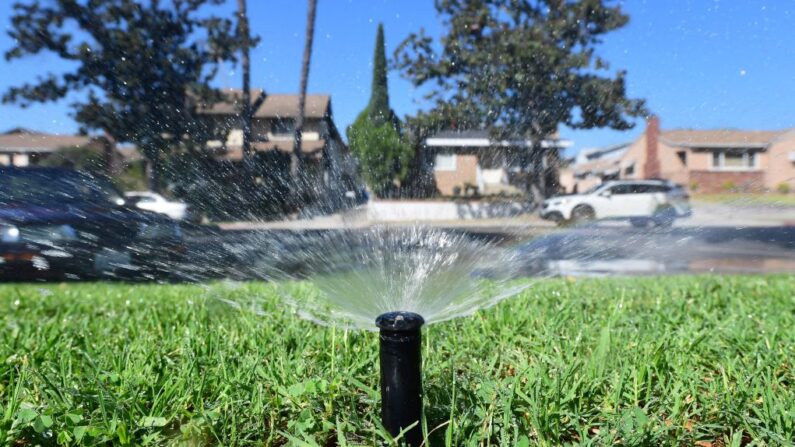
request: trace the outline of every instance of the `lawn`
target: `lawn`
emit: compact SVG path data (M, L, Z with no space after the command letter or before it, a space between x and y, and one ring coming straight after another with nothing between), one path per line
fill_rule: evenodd
M788 445L795 441L795 278L787 276L722 277L718 276L585 280L541 280L521 295L467 318L428 327L424 334L425 428L433 445L510 446L577 444L588 445ZM170 445L377 445L386 437L379 428L377 334L324 328L298 319L275 298L271 284L218 284L206 285L36 284L0 286L0 443L11 445L59 444ZM228 305L227 301L244 301L252 294L264 298L258 313Z
M692 197L694 202L725 204L737 206L766 206L789 207L795 206L795 194L763 193L721 193L719 194L696 194Z

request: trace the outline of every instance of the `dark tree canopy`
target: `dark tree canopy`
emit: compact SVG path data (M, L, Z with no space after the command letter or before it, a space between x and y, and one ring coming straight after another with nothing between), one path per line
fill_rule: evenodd
M206 14L206 7L221 4L224 0L173 0L169 1L101 0L33 0L16 2L8 33L17 44L5 53L7 61L48 51L74 64L75 69L62 73L41 75L35 83L14 87L5 92L2 100L25 106L35 102L57 101L74 91L84 92L84 98L73 105L75 119L87 130L102 130L119 142L131 142L142 148L149 161L156 161L170 148L189 141L184 136L196 137L206 131L195 113L197 103L212 100L213 93L208 85L222 61L233 61L241 42L231 20Z
M395 66L416 86L429 86L428 98L435 102L432 113L461 128L496 128L516 136L539 137L554 133L560 123L575 128L611 127L619 130L633 127L631 118L646 114L643 100L626 98L625 72L620 71L611 76L605 74L609 66L595 51L604 35L625 25L629 19L618 6L607 0L437 0L435 4L445 30L440 42L436 42L422 31L411 35L395 50Z

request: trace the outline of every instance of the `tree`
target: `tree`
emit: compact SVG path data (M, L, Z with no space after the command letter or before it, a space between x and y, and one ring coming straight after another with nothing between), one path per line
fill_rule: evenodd
M561 124L578 129L609 127L621 130L634 127L631 118L647 114L643 100L627 98L624 71L619 71L612 76L604 76L610 65L595 53L605 34L623 27L628 21L628 16L609 0L439 0L435 4L446 29L436 51L435 42L422 31L409 35L394 52L395 65L414 86L429 86L427 98L434 102L430 113L459 129L491 129L497 137L519 137L533 140L534 144L527 161L533 167L535 187L544 193L541 158L545 155L540 140L555 133Z
M35 102L58 101L71 92L83 92L85 96L74 104L74 117L85 130L101 130L118 142L130 142L141 149L151 166L151 187L159 188L160 168L169 152L179 147L190 151L207 139L212 131L195 113L202 104L220 100L219 94L207 85L215 75L221 62L234 60L240 41L230 20L212 15L199 15L208 6L221 4L224 0L171 0L170 4L156 0L145 3L133 0L54 0L45 6L36 0L15 2L9 34L16 44L4 56L10 60L49 51L77 67L62 74L49 74L34 83L11 88L3 95L3 101L26 106Z
M376 194L380 196L391 194L405 180L412 157L412 150L401 134L400 122L389 106L385 49L383 26L379 23L373 60L373 75L370 99L366 108L360 113L355 121L347 130L348 139L352 151L358 158L363 177Z

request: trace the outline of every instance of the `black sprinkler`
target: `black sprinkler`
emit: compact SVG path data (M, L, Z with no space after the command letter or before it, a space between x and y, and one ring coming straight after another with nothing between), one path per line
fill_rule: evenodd
M389 433L395 437L412 425L403 435L406 444L412 447L421 446L423 439L420 423L422 410L421 357L421 328L424 323L422 316L411 312L388 312L377 317L376 324L380 329L380 358L382 409L382 423Z

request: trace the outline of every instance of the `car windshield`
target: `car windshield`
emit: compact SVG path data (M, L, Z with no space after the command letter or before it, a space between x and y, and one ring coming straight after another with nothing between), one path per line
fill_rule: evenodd
M120 195L110 183L99 178L78 173L74 171L34 170L20 170L16 171L4 172L0 176L0 205L43 205L48 206L60 204L91 203L102 205L115 206L120 204Z

